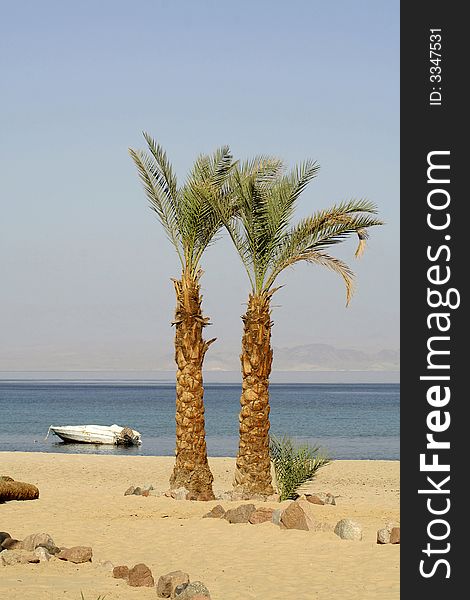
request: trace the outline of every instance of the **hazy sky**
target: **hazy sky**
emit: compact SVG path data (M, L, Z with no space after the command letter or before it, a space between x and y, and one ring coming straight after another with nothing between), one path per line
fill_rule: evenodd
M399 2L387 0L322 2L309 0L219 2L215 0L23 1L0 4L0 47L2 82L0 121L0 280L0 369L157 369L160 355L171 353L174 298L170 278L179 274L176 257L146 201L126 148L143 147L142 130L148 130L166 149L181 181L196 155L229 143L236 157L245 158L261 152L280 156L290 165L310 156L321 164L321 171L300 200L298 217L344 199L366 197L376 202L387 227L373 229L368 251L359 262L353 258L356 241L339 246L336 254L351 263L357 275L357 291L349 308L345 308L345 293L339 276L312 266L301 266L280 277L285 286L275 297L273 341L278 347L323 343L366 350L398 349L399 175ZM238 259L226 239L221 241L204 256L204 311L214 322L207 335L219 337L211 351L238 352L248 284Z

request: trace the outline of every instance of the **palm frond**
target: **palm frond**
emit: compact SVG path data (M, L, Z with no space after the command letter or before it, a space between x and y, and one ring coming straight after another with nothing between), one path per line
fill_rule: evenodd
M266 270L274 252L281 242L288 228L294 212L297 199L308 184L317 174L319 167L314 161L307 160L296 167L290 174L283 177L270 189L267 198L264 223L265 229L261 242L264 249L264 261Z
M353 273L345 263L327 254L325 250L352 235L357 235L360 241L355 256L360 257L364 250L369 228L383 223L376 217L377 209L372 202L362 199L342 202L328 209L319 211L294 226L290 226L298 198L318 172L320 166L314 161L308 160L300 164L288 174L284 176L282 161L276 158L260 156L243 163L235 168L230 179L231 190L237 209L229 213L219 208L222 222L229 233L246 269L254 292L265 293L271 289L278 275L286 268L302 261L324 265L339 274L345 282L348 304L353 291Z
M202 155L197 158L191 171L182 188L178 188L175 174L164 150L149 134L144 132L144 137L147 143L148 151L128 149L136 166L151 208L155 211L169 238L177 250L182 266L196 274L204 250L216 239L216 235L222 225L220 215L214 207L214 198L222 205L229 202L230 190L228 178L233 165L233 158L228 147L223 146L211 155Z
M331 270L341 276L345 284L346 290L346 306L348 306L351 300L354 290L354 274L348 265L339 259L323 252L313 251L298 259L303 260L312 264L317 264L325 267Z
M353 290L352 283L353 273L344 263L324 253L326 249L342 241L352 235L359 235L359 249L355 252L357 256L361 253L368 235L367 229L373 226L381 225L382 221L371 215L377 211L375 205L365 200L343 202L327 210L322 210L303 220L286 232L272 253L270 265L271 270L266 280L265 289L269 289L283 270L302 260L324 265L338 273L342 276L345 282L347 291L347 302L348 304Z
M229 193L230 201L212 200L223 223L230 236L246 270L253 289L256 289L256 281L260 279L261 256L264 251L264 245L262 241L261 229L265 220L264 214L270 187L281 177L283 166L281 160L269 156L261 155L240 164L236 164L232 170L229 182Z
M304 486L313 480L318 470L332 461L329 458L319 454L319 447L315 447L305 444L296 447L290 437L286 436L279 438L271 435L270 442L270 454L276 476L276 481L280 496L280 501L288 499L296 499Z
M150 155L141 150L128 149L130 154L136 166L151 208L157 215L168 237L180 254L181 244L181 238L178 220L178 204L176 184L176 179L167 164L166 157L159 147L153 141L152 151Z
M189 264L197 268L201 257L206 248L217 239L216 234L223 225L221 217L215 206L218 203L229 207L230 190L228 184L228 177L234 165L232 156L228 147L226 146L219 149L212 155L201 155L195 162L194 166L181 191L180 203L181 221L183 230L182 235L185 246L185 253Z
M146 140L148 147L155 160L155 161L159 168L169 192L169 196L175 199L177 195L177 180L170 163L164 150L147 132L143 132L144 139Z

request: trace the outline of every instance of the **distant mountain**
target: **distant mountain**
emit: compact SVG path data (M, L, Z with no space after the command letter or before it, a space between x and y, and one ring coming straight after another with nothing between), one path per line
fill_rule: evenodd
M140 348L131 350L123 344L88 347L57 347L41 346L28 348L0 349L0 371L92 371L96 370L119 371L174 371L175 367L173 352L158 353L155 342L140 343ZM384 349L373 351L360 350L352 348L340 348L326 344L309 344L290 347L275 347L273 369L277 372L329 372L340 371L399 372L399 354L398 350ZM239 356L240 350L236 347L227 347L220 349L215 344L206 355L204 366L206 372L239 372L240 368Z
M371 352L349 348L339 348L325 344L310 344L298 346L274 348L274 354L273 369L281 371L388 371L399 371L399 351L387 349ZM217 351L214 347L206 356L205 367L208 370L230 371L239 369L238 352Z
M399 352L395 350L384 349L376 352L370 352L349 348L338 348L325 344L309 344L287 348L276 348L274 354L274 368L284 371L300 371L319 370L323 371L334 370L389 371L399 370Z

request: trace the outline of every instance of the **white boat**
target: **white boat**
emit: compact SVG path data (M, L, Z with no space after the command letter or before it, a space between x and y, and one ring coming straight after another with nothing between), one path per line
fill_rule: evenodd
M122 445L141 445L141 433L128 427L124 427L114 424L110 426L90 425L62 426L50 426L46 438L48 437L50 432L52 432L59 437L66 443L82 443L99 444Z

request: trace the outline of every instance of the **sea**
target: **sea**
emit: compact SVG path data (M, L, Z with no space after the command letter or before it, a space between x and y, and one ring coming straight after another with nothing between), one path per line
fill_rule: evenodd
M11 451L161 456L174 454L175 440L175 384L131 381L2 380L0 384L0 451ZM399 460L399 384L341 384L275 383L270 386L271 422L271 433L277 437L290 436L295 442L319 447L319 452L333 459ZM236 456L238 441L238 421L240 384L208 383L205 387L205 410L208 456ZM95 424L129 426L142 434L142 446L129 448L81 444L65 444L52 434L45 440L49 426Z

